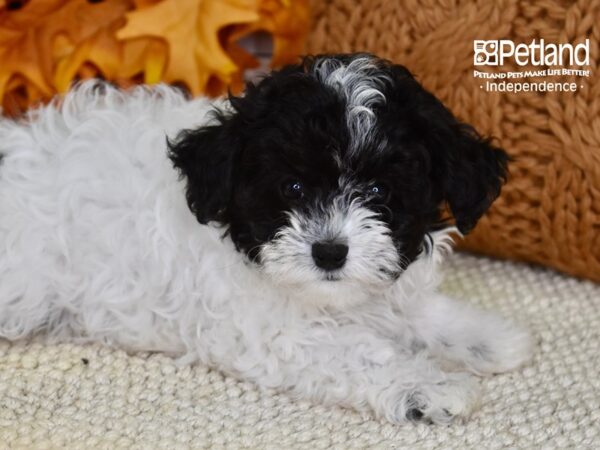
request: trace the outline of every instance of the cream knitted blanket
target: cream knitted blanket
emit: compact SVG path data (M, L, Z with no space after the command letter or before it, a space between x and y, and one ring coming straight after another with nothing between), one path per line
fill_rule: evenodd
M292 401L284 395L260 391L250 384L236 381L202 367L177 367L171 359L162 355L141 354L129 356L122 351L95 346L16 344L0 341L0 448L253 448L257 449L326 448L496 449L507 448L600 449L600 286L559 275L548 270L464 255L455 255L449 261L443 290L447 293L499 311L520 321L530 328L539 342L533 363L519 372L485 379L482 406L467 423L448 426L413 425L398 427L338 408L328 408Z

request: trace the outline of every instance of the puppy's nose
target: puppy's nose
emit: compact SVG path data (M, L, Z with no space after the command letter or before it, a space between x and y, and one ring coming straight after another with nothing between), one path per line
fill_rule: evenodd
M347 245L336 243L314 243L312 246L312 256L317 266L325 270L333 270L341 268L345 263L349 249Z

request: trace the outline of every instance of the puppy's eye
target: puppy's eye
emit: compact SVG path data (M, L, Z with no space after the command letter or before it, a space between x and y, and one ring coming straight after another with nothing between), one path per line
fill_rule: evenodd
M297 200L303 198L304 194L304 188L303 184L299 181L295 180L284 184L282 190L283 195L288 199Z
M369 186L367 190L367 195L368 193L369 198L380 203L384 203L388 200L389 196L389 189L384 185L380 183L374 183Z

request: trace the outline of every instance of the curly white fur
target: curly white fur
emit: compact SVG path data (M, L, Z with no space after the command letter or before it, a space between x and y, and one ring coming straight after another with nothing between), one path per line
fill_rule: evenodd
M182 362L199 361L260 385L286 390L299 398L369 410L394 422L403 422L416 409L435 422L446 422L456 416L466 416L476 403L478 386L470 373L485 374L512 369L527 361L532 350L528 334L490 313L481 312L434 293L437 282L436 267L448 245L447 232L435 236L433 250L409 266L397 282L375 293L359 286L329 294L341 300L336 304L305 300L308 291L272 282L278 271L258 270L241 256L218 228L199 225L186 204L183 184L167 157L166 137L174 137L180 130L204 125L212 105L207 99L188 101L174 89L163 86L154 89L138 88L128 93L87 82L55 104L32 111L24 121L0 120L0 335L16 340L41 331L51 338L101 341L134 350L155 350L180 355ZM290 235L285 237L292 246L299 239ZM355 207L346 214L362 214ZM444 371L450 365L459 372Z

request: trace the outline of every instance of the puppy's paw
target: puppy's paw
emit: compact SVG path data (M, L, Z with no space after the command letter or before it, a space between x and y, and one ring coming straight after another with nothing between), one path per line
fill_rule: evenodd
M403 407L405 420L438 424L447 424L454 421L461 421L469 417L473 410L478 407L481 389L476 378L468 373L449 373L445 381L434 384L423 385L407 396L406 403Z

